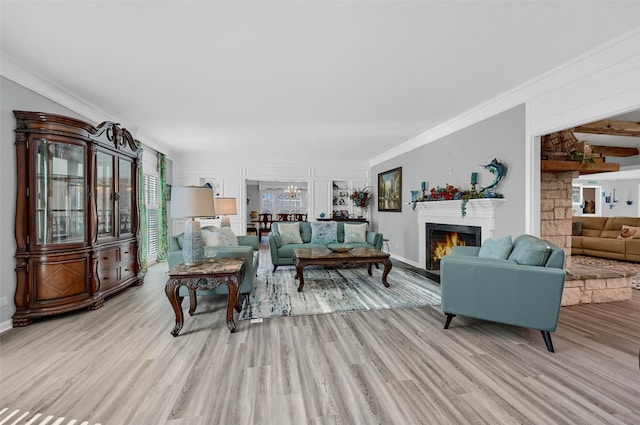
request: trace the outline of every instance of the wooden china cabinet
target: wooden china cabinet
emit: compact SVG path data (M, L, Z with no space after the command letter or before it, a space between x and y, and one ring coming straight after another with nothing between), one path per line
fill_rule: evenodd
M83 308L96 309L102 306L105 297L132 285L143 283L138 252L139 247L138 184L142 150L127 130L112 122L104 122L96 127L74 118L37 112L13 111L16 118L17 191L15 228L17 285L14 300L17 309L13 317L13 326L26 326L35 318L53 315Z

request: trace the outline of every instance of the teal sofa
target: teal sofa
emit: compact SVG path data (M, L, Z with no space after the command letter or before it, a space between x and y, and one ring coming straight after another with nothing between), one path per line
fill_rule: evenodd
M449 328L452 318L458 315L540 330L548 350L554 352L550 333L556 330L565 278L564 263L564 251L551 243L530 235L521 235L513 241L512 249L506 259L483 258L479 256L481 247L455 247L451 255L446 255L441 261L441 309L446 315L445 329Z
M237 235L238 246L225 246L205 247L205 252L211 250L216 252L215 258L241 258L245 260L245 275L240 290L245 302L249 303L249 296L253 289L254 279L257 273L259 265L259 241L258 236L252 235ZM170 269L184 262L182 251L183 242L183 233L173 236L169 240L169 251L167 255L168 265ZM197 291L198 295L215 294L227 294L227 285L222 285L212 290ZM180 289L179 296L188 296L188 291L182 286ZM215 229L215 227L205 226L203 230Z
M300 235L303 243L299 244L283 244L278 229L278 223L273 223L269 238L270 253L274 272L278 266L293 265L293 250L301 248L327 248L330 244L312 242L312 227L310 222L300 222ZM360 242L356 243L350 242L349 245L356 247L367 247L381 249L383 241L383 234L376 232L367 230L365 237L367 242ZM337 241L336 245L344 243L344 222L337 221Z

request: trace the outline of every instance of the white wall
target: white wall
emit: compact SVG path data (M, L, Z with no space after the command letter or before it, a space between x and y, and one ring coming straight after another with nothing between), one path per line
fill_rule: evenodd
M221 196L247 199L246 180L262 181L303 182L308 183L309 199L309 216L311 220L322 212L331 212L331 180L369 181L369 168L366 162L361 159L350 161L342 161L339 165L314 163L311 158L308 163L287 164L286 154L282 154L283 164L275 164L249 163L231 159L223 160L212 152L195 155L177 155L174 159L174 184L179 186L198 185L207 180L214 180L218 185L217 193ZM230 217L231 227L237 235L246 233L247 217L251 209L260 209L254 206L247 207L246 202L240 202L238 215ZM177 222L170 227L172 235L182 231L181 224Z
M639 217L639 202L640 178L634 179L605 180L591 179L587 175L578 179L574 179L573 183L585 186L600 186L604 195L600 194L602 207L600 216L607 217L619 216L632 217ZM618 201L616 204L606 204L604 197L612 195L614 190ZM626 202L631 200L631 206Z

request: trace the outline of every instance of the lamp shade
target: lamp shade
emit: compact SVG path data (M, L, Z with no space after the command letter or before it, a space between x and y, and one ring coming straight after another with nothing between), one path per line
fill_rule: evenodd
M214 199L216 214L223 215L233 215L237 214L236 198L230 197L219 197Z
M178 218L211 217L216 214L216 210L213 198L213 192L212 188L191 186L189 187L172 187L171 196L171 218Z

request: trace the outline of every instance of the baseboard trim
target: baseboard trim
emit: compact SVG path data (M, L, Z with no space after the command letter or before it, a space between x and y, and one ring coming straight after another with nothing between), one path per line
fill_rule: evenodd
M12 321L13 320L6 320L8 321L0 322L0 334L9 330L13 328Z

